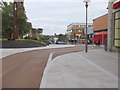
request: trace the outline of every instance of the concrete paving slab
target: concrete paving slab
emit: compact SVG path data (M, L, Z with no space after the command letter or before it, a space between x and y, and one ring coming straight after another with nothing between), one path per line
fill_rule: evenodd
M118 60L117 53L104 52L104 51L100 49L101 50L90 50L88 53L80 52L68 54L56 57L52 62L52 63L49 67L47 74L46 84L44 88L118 88Z

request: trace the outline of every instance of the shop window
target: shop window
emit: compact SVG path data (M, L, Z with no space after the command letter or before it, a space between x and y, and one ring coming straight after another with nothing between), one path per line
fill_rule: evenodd
M116 12L115 15L115 19L116 19L120 18L120 11L118 12Z
M114 42L115 46L120 47L120 11L119 11L115 13L115 41Z
M120 38L120 19L116 20L115 21L115 38Z

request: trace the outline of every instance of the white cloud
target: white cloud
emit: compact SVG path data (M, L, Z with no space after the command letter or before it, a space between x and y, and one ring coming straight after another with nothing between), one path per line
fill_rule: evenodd
M83 2L83 0L24 0L27 2ZM91 0L91 2L108 2L108 0Z
M85 22L85 3L83 3L83 0L24 0L25 2L25 7L26 13L28 17L29 21L31 21L34 28L35 27L42 27L44 30L44 34L62 33L65 33L68 23L69 24L74 22L83 23ZM88 22L92 22L93 20L94 19L107 13L107 4L108 0L91 0L90 4L89 2L88 15ZM10 1L12 0L8 0Z
M83 2L83 0L25 0L23 1L25 2ZM108 2L108 0L91 0L91 2ZM10 2L17 1L22 1L24 0L3 0L4 1Z
M44 34L62 33L65 33L66 29L68 24L75 22L79 22L84 23L85 21L85 7L83 2L60 2L62 3L56 2L26 2L25 5L28 18L29 18L33 25L33 27L43 27L44 31ZM107 2L92 2L89 4L88 17L89 15L88 20L88 22L92 22L94 18L95 18L102 15L107 13L107 8L106 10L107 4Z

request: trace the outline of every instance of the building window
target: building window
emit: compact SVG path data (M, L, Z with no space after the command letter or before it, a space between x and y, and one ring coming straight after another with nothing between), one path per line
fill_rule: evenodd
M71 26L74 27L76 27L76 25Z
M88 27L92 27L92 25L88 25Z
M115 12L115 21L114 25L115 23L114 29L115 27L114 31L115 29L115 38L114 36L115 40L114 42L115 46L120 47L120 11L116 11L118 12Z
M120 18L120 11L119 11L115 13L115 19L116 19Z
M79 25L76 25L76 27L79 27Z

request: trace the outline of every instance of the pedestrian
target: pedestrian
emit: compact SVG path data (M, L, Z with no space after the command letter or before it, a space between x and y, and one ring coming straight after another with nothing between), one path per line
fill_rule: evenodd
M83 40L82 39L82 44L85 44Z
M96 44L96 46L100 46L100 40L98 40Z
M107 39L105 39L104 44L105 42L105 44L104 48L106 52L107 50Z
M90 44L90 40L88 38L88 44Z
M90 40L90 44L92 44L92 40Z

